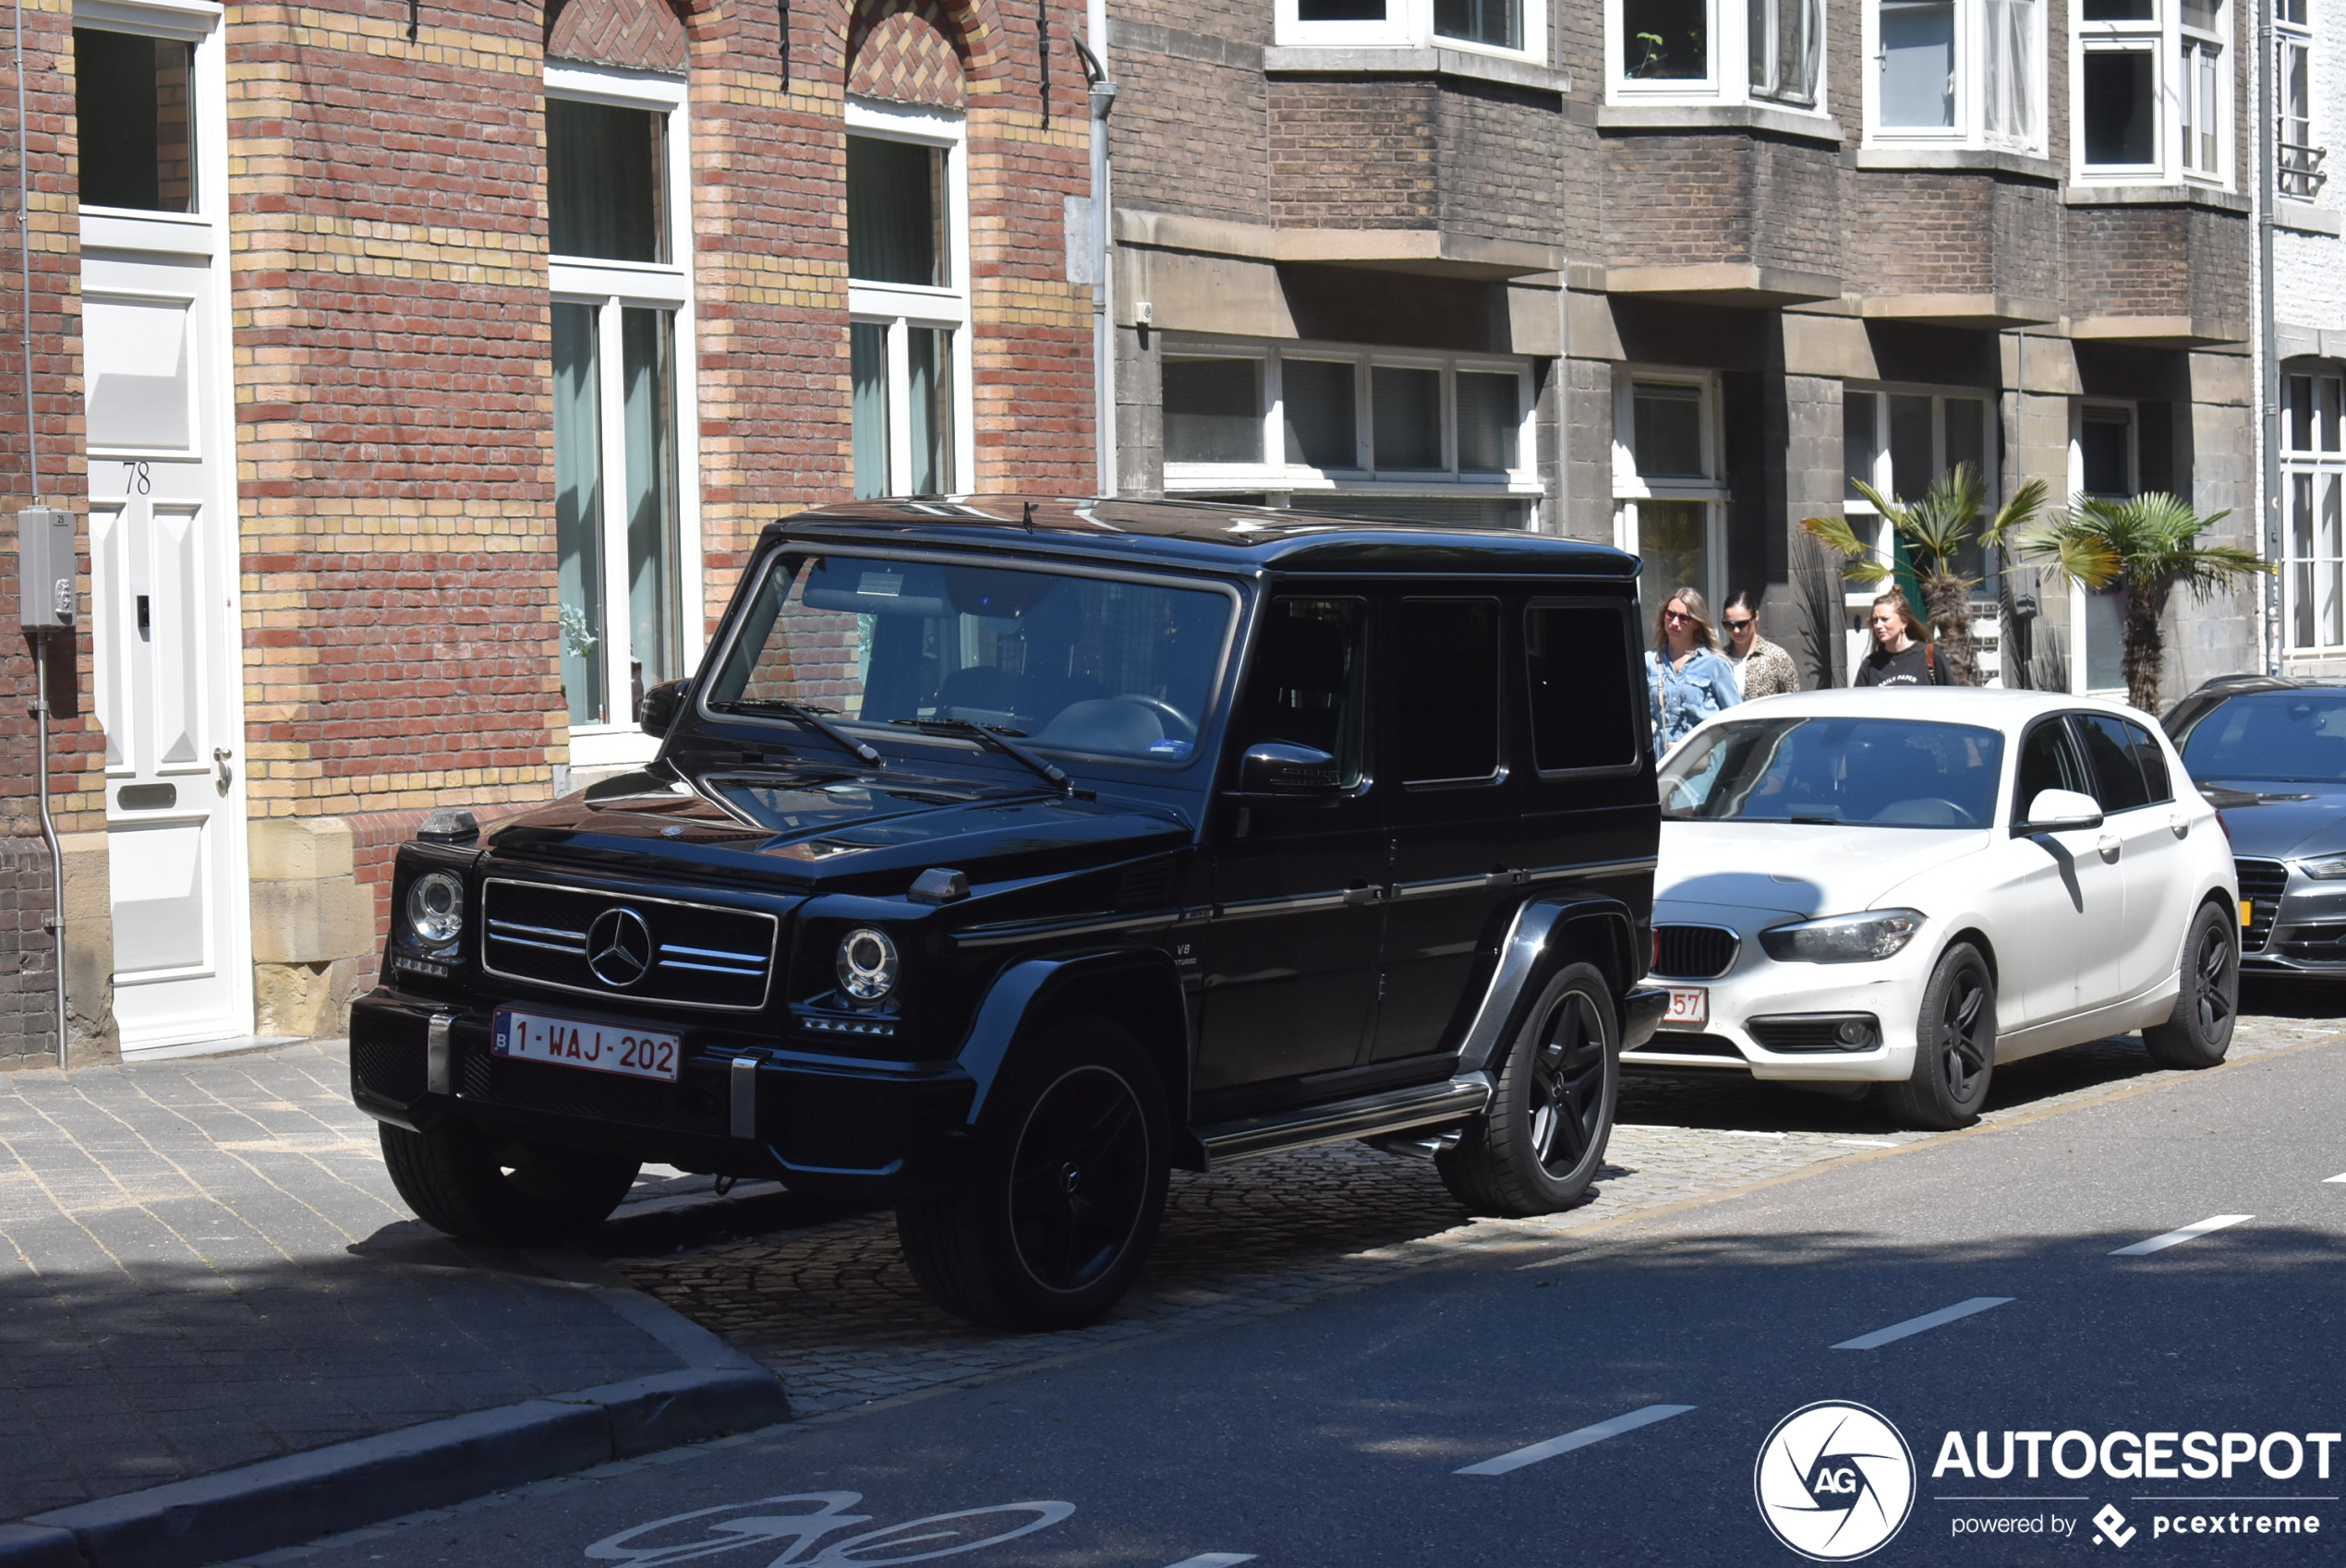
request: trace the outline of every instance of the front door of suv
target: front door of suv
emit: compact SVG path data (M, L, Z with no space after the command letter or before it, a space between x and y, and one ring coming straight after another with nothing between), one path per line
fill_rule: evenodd
M1266 604L1227 740L1222 777L1226 790L1238 786L1238 763L1250 746L1274 741L1319 749L1336 758L1341 796L1288 801L1261 796L1215 802L1203 857L1215 908L1207 936L1194 1088L1207 1119L1274 1108L1286 1096L1275 1084L1355 1065L1372 1026L1375 1007L1382 893L1388 875L1382 789L1370 771L1370 614L1366 597L1335 594L1276 596Z

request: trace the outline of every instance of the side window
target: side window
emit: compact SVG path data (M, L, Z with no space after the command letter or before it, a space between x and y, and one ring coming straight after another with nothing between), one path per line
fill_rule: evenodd
M1534 603L1525 613L1525 646L1535 766L1542 773L1634 766L1639 757L1640 735L1647 721L1642 680L1632 680L1629 629L1625 625L1626 607L1611 603Z
M1357 785L1364 776L1366 754L1366 605L1359 599L1295 597L1274 600L1266 613L1237 735L1243 746L1277 740L1326 751L1337 759L1339 782L1347 789Z
M2024 739L2018 760L2013 814L2013 821L2025 821L2037 795L2047 790L2063 790L2090 794L2093 787L2066 724L2058 718L2040 721Z
M2115 814L2148 804L2152 798L2136 758L2135 739L2140 730L2118 718L2099 715L2077 715L2078 729L2099 784L2097 796L2106 814Z
M2152 803L2162 803L2171 801L2173 796L2165 754L2156 738L2144 727L2130 721L2123 721L2131 742L2131 748L2143 772L2148 800Z
M1401 775L1404 784L1489 781L1499 772L1499 606L1497 600L1409 598L1402 602L1398 646L1406 651L1398 677L1402 704L1400 710Z

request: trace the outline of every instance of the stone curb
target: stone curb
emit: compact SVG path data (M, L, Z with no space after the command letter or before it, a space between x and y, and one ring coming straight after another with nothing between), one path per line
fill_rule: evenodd
M791 1412L781 1385L764 1371L728 1366L660 1374L468 1414L215 1474L51 1511L17 1525L0 1525L0 1568L190 1568L291 1545L649 1452L787 1421Z

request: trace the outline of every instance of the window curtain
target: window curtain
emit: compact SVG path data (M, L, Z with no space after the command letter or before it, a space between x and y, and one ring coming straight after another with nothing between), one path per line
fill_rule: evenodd
M599 406L596 308L585 305L559 303L553 306L554 422L561 671L571 723L590 725L605 719L607 684L604 673Z
M953 454L954 451L952 332L949 329L913 328L909 330L908 371L913 468L910 489L916 494L944 494L955 488Z
M849 136L847 179L850 276L864 282L944 287L949 279L943 204L945 152L940 149L877 138Z
M549 166L548 193L550 248L554 255L647 262L669 261L663 196L662 116L654 112L549 98L546 104Z
M854 493L859 498L884 496L890 492L889 452L889 443L886 325L873 322L854 322L851 326L852 437Z
M2036 103L2038 18L2038 0L1983 0L1987 33L1984 58L1986 80L1983 131L1989 139L2015 148L2031 149L2038 143L2038 119Z
M632 696L639 703L644 688L679 677L676 593L679 531L674 431L673 311L628 308L622 312L623 368Z

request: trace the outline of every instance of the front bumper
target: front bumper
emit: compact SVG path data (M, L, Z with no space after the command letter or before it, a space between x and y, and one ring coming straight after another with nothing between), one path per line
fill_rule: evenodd
M684 1056L675 1084L495 1056L490 1048L492 1007L417 997L384 986L354 1003L350 1034L352 1092L358 1108L378 1119L421 1131L452 1116L496 1134L723 1175L775 1177L798 1189L883 1188L963 1123L973 1085L954 1063L849 1062L715 1040L695 1040L694 1029L664 1020L639 1020L683 1034Z
M1647 1044L1624 1055L1625 1067L1747 1072L1756 1079L1789 1081L1856 1082L1903 1081L1912 1074L1921 994L1928 982L1932 952L1919 941L1889 959L1861 964L1784 963L1770 959L1747 943L1726 975L1706 980L1651 979L1652 986L1699 987L1707 992L1709 1022L1693 1026L1664 1023ZM1760 1035L1780 1042L1804 1035L1831 1039L1840 1021L1872 1019L1872 1043L1862 1048L1770 1049Z
M2346 974L2346 882L2308 880L2293 867L2261 947L2246 947L2254 933L2243 932L2243 967L2254 971L2318 974Z

